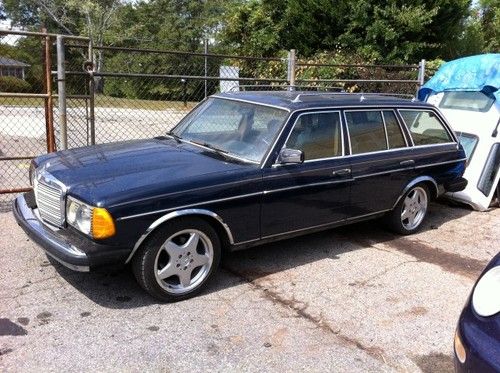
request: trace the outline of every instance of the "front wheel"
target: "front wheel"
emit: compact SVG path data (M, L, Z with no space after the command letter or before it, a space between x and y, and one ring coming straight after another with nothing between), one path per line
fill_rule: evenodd
M427 215L428 208L430 197L428 188L422 183L411 188L401 199L393 210L388 215L387 220L390 228L398 233L406 235L417 232L422 226L422 224Z
M221 254L220 240L212 226L202 219L193 217L194 218L184 218L167 223L156 231L152 235L138 251L133 258L132 269L139 284L151 295L163 301L171 302L190 298L199 293L214 273L219 265Z

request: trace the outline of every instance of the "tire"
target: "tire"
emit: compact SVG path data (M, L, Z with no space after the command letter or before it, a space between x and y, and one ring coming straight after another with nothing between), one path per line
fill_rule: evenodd
M213 227L203 219L195 217L182 218L166 223L153 232L135 254L132 260L132 270L141 287L154 297L162 301L173 302L190 298L198 294L205 286L213 276L220 262L221 256L221 246L219 237Z
M430 199L430 195L428 187L424 184L417 184L410 189L401 199L394 208L388 215L386 221L390 229L397 233L404 235L412 234L420 230L427 215Z

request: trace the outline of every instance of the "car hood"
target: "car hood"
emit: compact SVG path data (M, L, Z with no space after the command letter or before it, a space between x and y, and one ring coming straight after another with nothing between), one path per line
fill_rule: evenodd
M172 139L149 139L120 142L74 149L54 153L39 157L35 161L39 170L44 170L66 186L69 194L98 206L125 202L129 200L153 196L157 193L175 192L196 184L214 183L215 176L227 173L233 173L237 170L248 170L252 165L235 163L228 161L212 151L186 143L178 143Z

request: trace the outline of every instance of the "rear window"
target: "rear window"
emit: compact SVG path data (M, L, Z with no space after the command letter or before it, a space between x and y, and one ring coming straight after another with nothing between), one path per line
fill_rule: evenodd
M486 95L482 92L443 92L443 96L439 104L439 108L450 109L454 109L472 111L483 112L487 112L491 107L495 99Z
M400 110L400 113L412 136L415 145L428 145L453 142L453 140L451 136L444 126L434 113L430 111L410 110Z
M477 136L470 134L461 132L457 132L456 134L458 138L460 143L464 149L467 159L467 164L469 163L471 159L475 149L478 143L479 139Z

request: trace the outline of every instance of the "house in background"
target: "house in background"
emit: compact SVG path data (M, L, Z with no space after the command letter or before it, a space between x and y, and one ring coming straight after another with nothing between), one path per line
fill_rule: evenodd
M25 80L25 68L29 67L30 65L23 62L8 58L0 56L0 77L5 76L10 76L14 77Z

